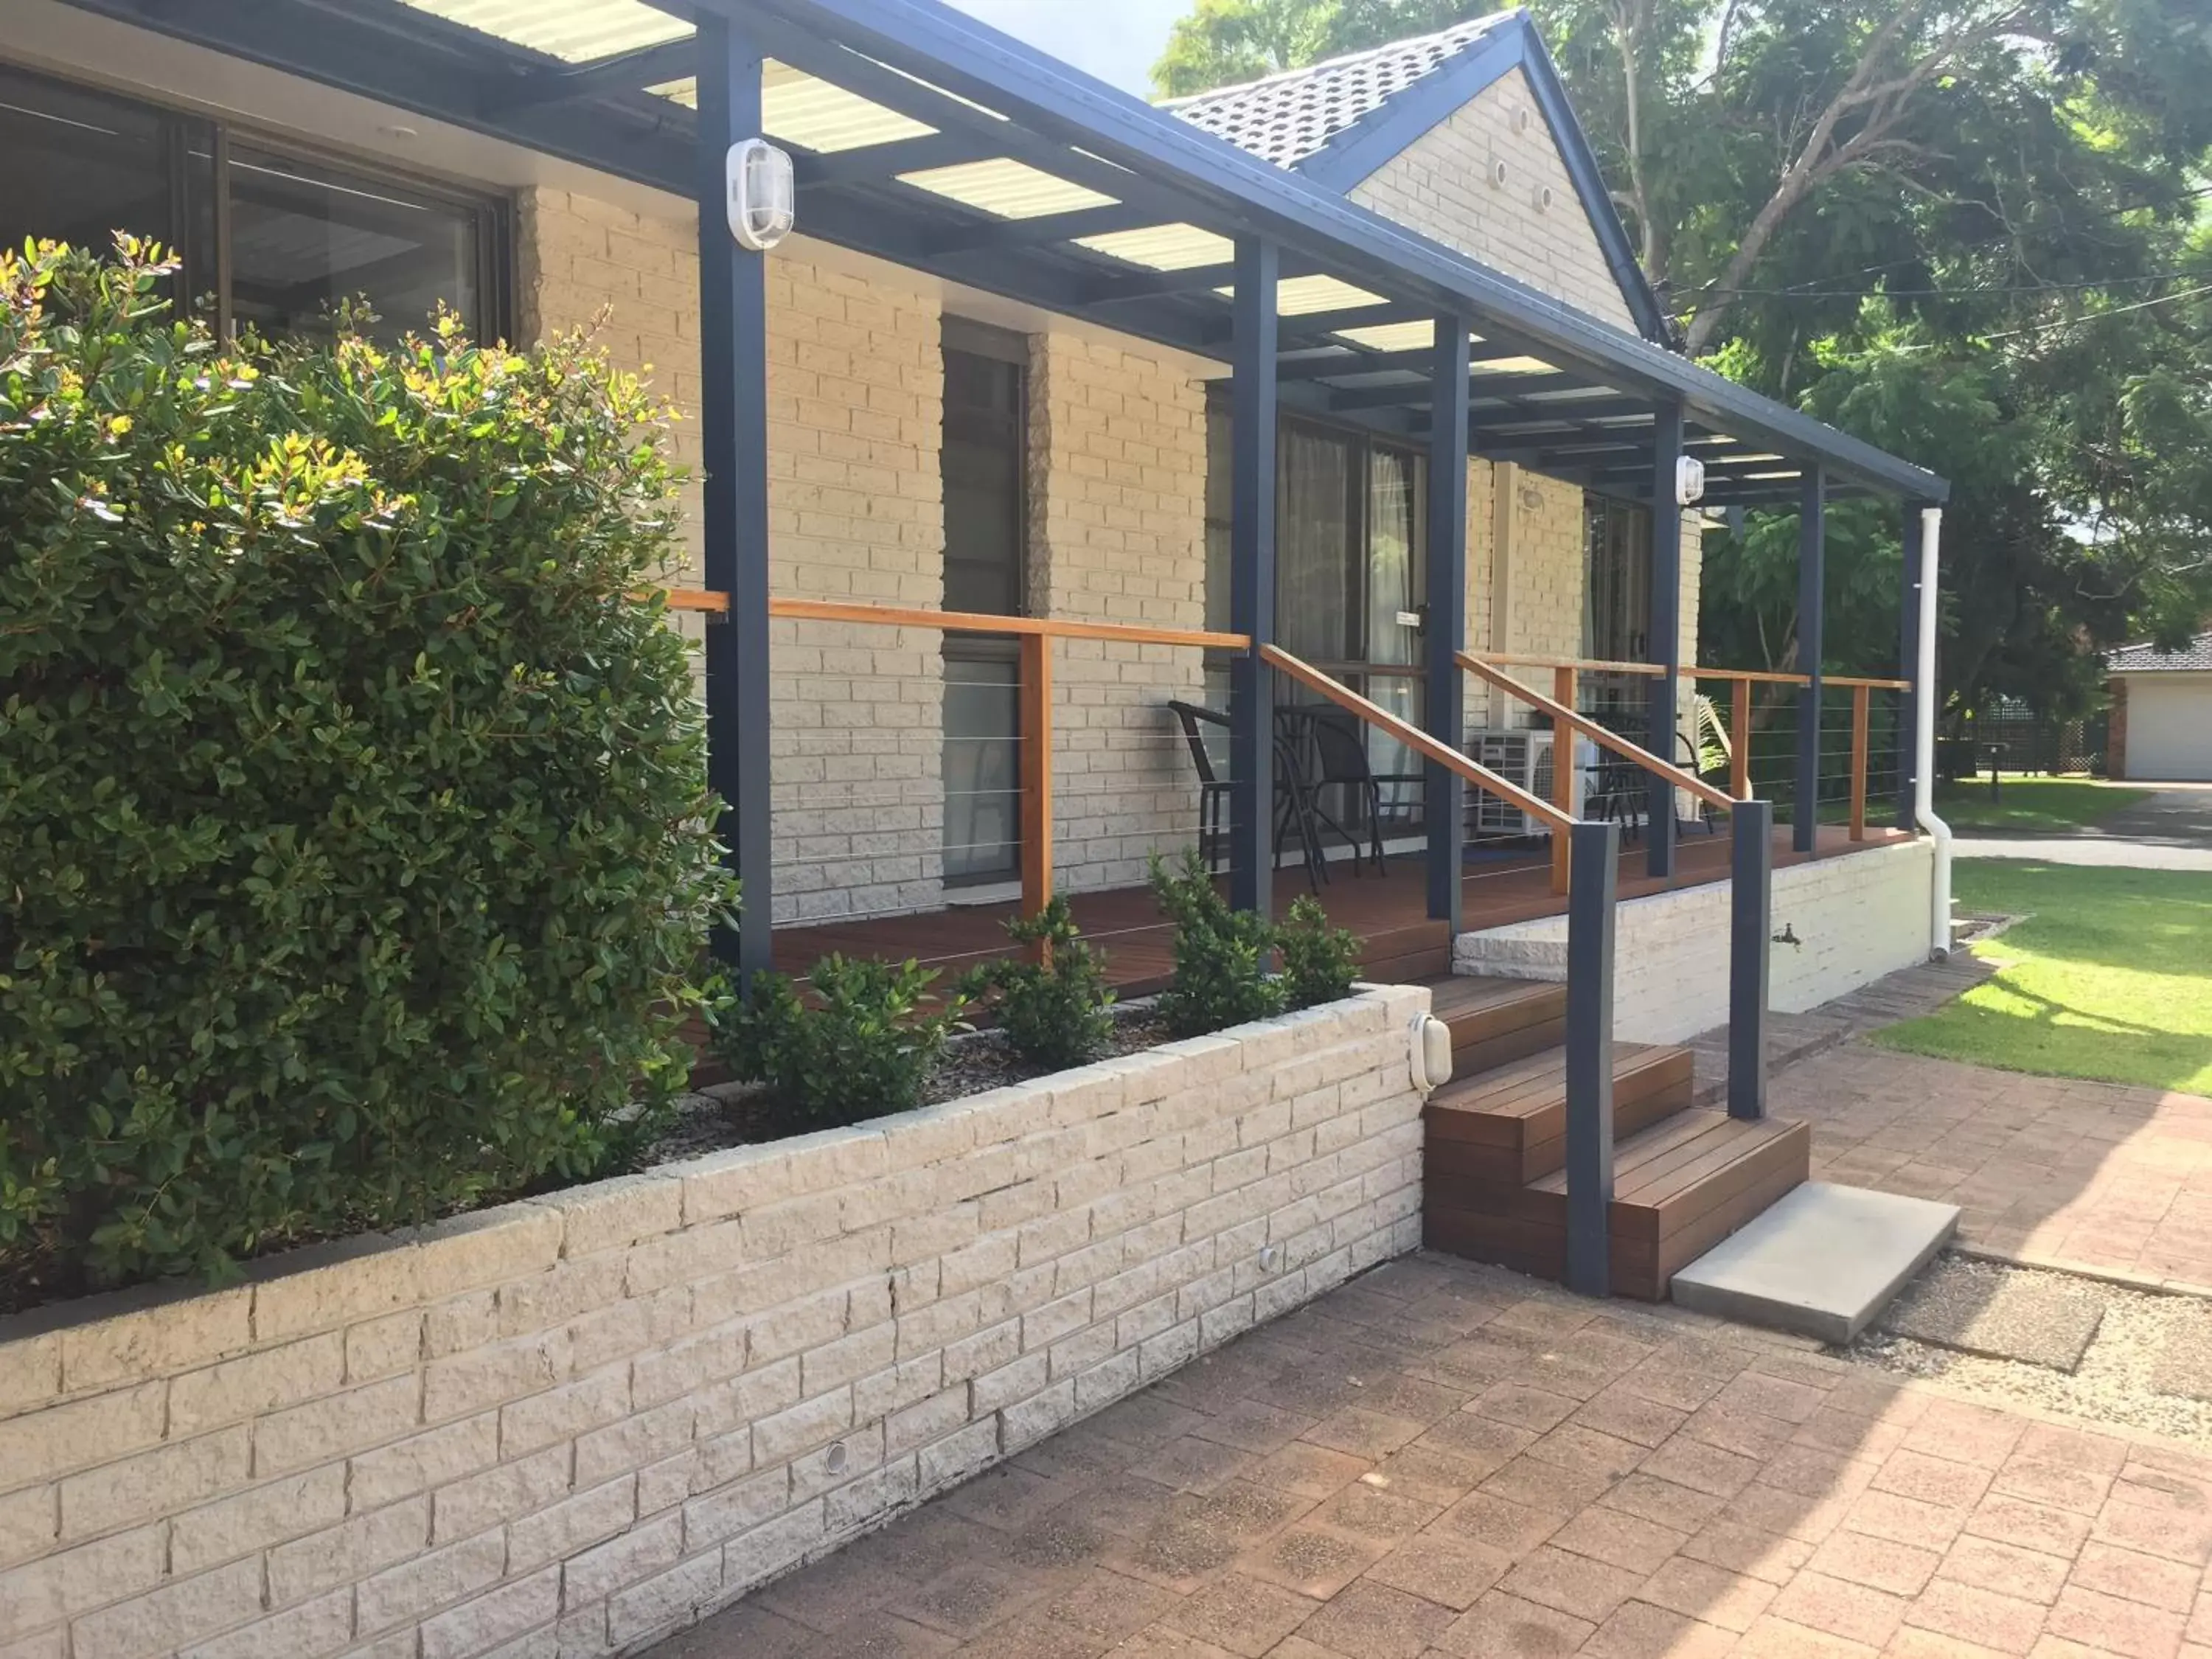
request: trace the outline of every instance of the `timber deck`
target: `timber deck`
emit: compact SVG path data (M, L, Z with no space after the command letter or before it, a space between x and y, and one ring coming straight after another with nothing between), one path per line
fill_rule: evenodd
M779 924L774 940L775 964L783 972L803 976L815 960L830 954L921 962L954 971L1009 951L1004 923L1018 913L1018 902L1006 899L911 915ZM1427 917L1423 857L1416 853L1390 859L1386 874L1354 875L1349 864L1334 864L1319 896L1332 921L1361 938L1364 975L1378 982L1425 980L1449 972L1449 940L1443 925ZM1078 927L1104 955L1108 978L1123 995L1140 995L1164 988L1170 974L1170 931L1146 887L1128 887L1069 894ZM1565 896L1552 893L1548 851L1538 848L1472 855L1463 881L1464 930L1474 932L1565 913ZM1642 842L1623 848L1618 896L1624 900L1729 879L1730 837L1692 830L1678 842L1677 874L1669 881L1649 877ZM1818 850L1808 856L1792 850L1785 828L1774 837L1775 868L1878 848L1907 838L1902 832L1869 829L1867 840L1854 842L1843 825L1822 826ZM1303 869L1285 866L1274 872L1276 914L1309 890Z

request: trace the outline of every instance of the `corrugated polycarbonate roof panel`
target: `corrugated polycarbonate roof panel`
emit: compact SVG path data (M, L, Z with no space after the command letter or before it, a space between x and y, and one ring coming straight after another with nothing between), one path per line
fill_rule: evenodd
M637 0L402 0L404 3L445 21L471 28L514 45L576 63L637 50L688 36L693 32L690 23Z
M1158 270L1178 270L1229 264L1234 258L1234 244L1230 238L1187 224L1171 223L1078 239L1077 245L1110 257Z
M899 175L902 181L975 210L1009 219L1025 219L1115 204L1115 198L1009 158L999 158Z

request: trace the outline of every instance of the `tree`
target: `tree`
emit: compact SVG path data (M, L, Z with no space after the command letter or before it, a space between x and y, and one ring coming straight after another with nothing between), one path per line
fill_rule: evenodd
M1947 613L1942 677L1963 708L2003 690L2049 704L2084 701L2097 679L2093 648L2122 637L2186 634L2212 606L2212 238L2197 227L2212 160L2212 34L2199 0L1537 0L1543 31L1648 273L1685 323L1687 348L1729 375L1922 462L1954 481L1945 539ZM1702 617L1714 654L1780 667L1796 659L1795 514L1753 514L1741 534L1709 543ZM1839 507L1831 523L1828 657L1836 665L1874 667L1892 660L1899 539L1893 516ZM1274 21L1309 58L1437 27L1484 8L1426 0L1277 0ZM1202 15L1188 21L1183 84L1220 37Z

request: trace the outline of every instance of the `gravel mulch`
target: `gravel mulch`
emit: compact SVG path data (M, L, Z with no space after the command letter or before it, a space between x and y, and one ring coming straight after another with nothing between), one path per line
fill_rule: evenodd
M2140 1291L2071 1274L1953 1258L1945 1262L1947 1272L1967 1267L2063 1297L2090 1294L2103 1304L2103 1317L2077 1368L2070 1373L2039 1364L1966 1353L1875 1329L1838 1352L1844 1358L1903 1376L1938 1381L1947 1388L1997 1404L2025 1404L2094 1423L2130 1428L2212 1446L2212 1401L2165 1390L2191 1385L2200 1394L2212 1394L2212 1378L2198 1378L2188 1354L2212 1354L2212 1299Z
M678 1121L640 1163L641 1169L805 1132L813 1126L795 1122L755 1084L717 1084L680 1098ZM1016 1054L1002 1032L988 1028L953 1036L925 1089L921 1104L933 1105L1048 1075L1050 1068L1027 1064ZM1152 998L1113 1006L1113 1031L1098 1059L1109 1059L1142 1052L1172 1040Z

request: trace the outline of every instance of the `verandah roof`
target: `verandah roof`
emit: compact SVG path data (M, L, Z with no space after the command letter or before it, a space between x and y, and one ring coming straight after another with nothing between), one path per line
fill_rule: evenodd
M70 3L689 198L697 190L691 15L714 10L735 19L775 61L763 82L764 125L797 158L801 232L914 270L1224 362L1231 353L1233 237L1256 234L1281 248L1281 379L1284 404L1411 437L1426 431L1432 318L1464 317L1474 337L1469 448L1626 496L1650 492L1655 410L1679 403L1713 504L1796 501L1808 469L1820 468L1829 490L1940 503L1945 481L1593 318L930 0L69 0Z

